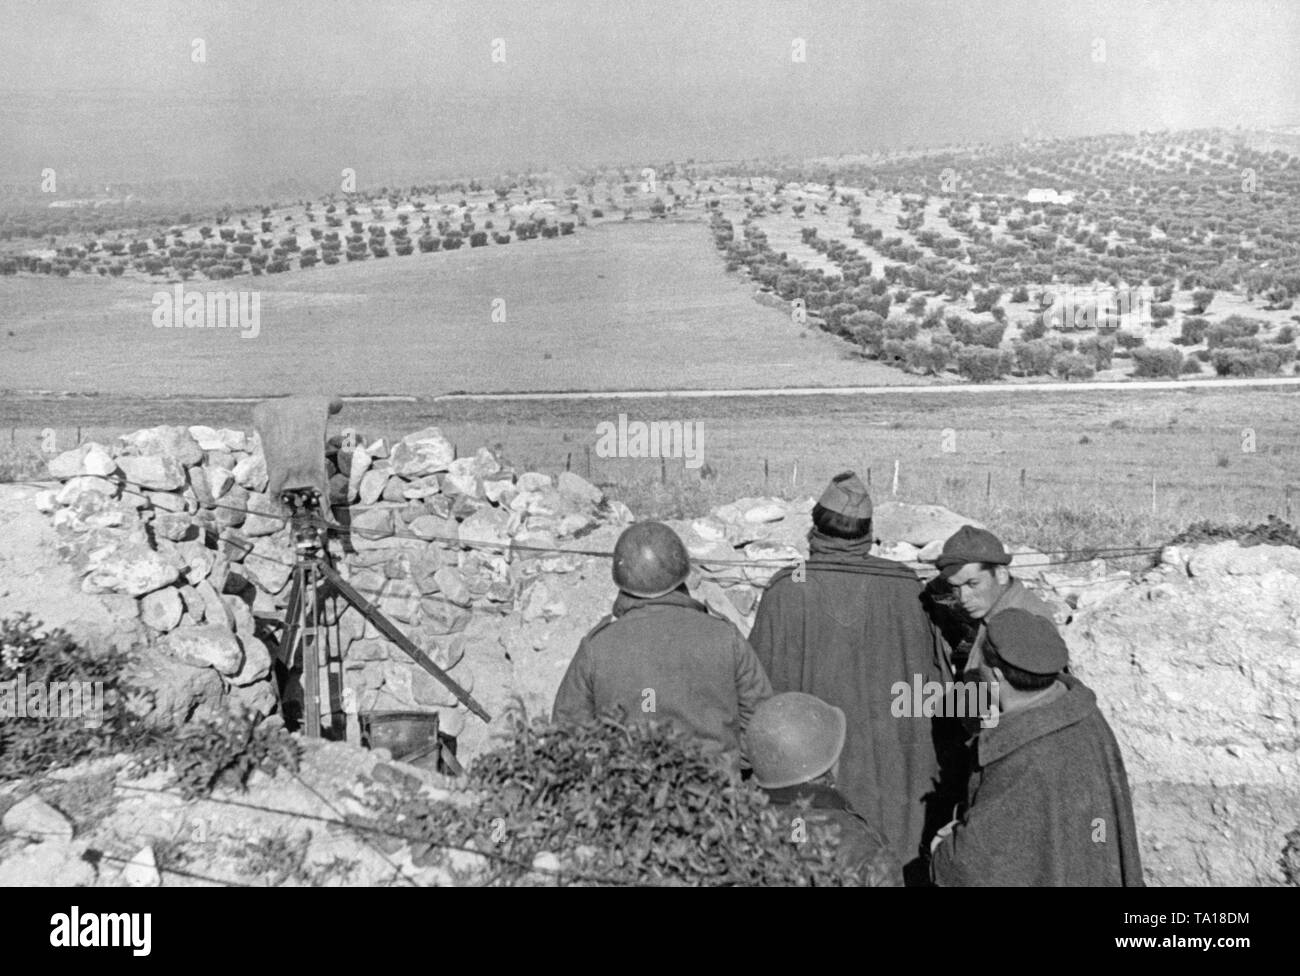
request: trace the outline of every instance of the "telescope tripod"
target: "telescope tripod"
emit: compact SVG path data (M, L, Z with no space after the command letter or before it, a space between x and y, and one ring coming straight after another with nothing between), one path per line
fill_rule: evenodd
M338 737L340 710L332 706L343 698L342 655L330 656L328 625L322 623L324 600L331 592L341 597L418 665L447 688L470 711L488 723L492 719L482 706L459 684L425 654L403 632L349 584L334 567L323 539L324 510L319 492L308 487L283 491L279 498L288 507L295 552L292 582L278 654L291 676L296 667L301 669L303 695L302 730L309 739L322 737L320 672L322 661L330 666L326 699L331 717L331 737Z

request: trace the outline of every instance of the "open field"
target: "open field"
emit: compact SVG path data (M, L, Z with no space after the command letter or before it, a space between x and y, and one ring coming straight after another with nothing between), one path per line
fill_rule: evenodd
M788 317L751 300L752 287L724 271L702 223L633 222L585 228L571 237L350 264L258 279L262 326L256 339L245 339L234 329L158 329L152 324L152 295L172 286L138 279L0 277L0 301L7 311L0 337L0 388L151 395L258 395L317 392L432 394L453 391L615 389L649 386L709 388L747 377L754 384L834 385L917 381L883 365L842 358L844 343L819 333L803 338ZM224 282L190 282L185 288L222 291ZM503 299L506 322L493 322L493 301Z
M1159 544L1195 520L1258 522L1273 514L1300 516L1300 395L1291 390L1081 391L1076 393L994 392L972 400L900 396L557 401L415 401L349 402L332 427L350 426L367 436L400 435L427 425L439 425L466 453L481 445L498 446L520 469L563 470L566 465L604 486L641 516L691 517L746 493L801 497L816 494L831 475L848 466L870 475L876 497L890 495L894 461L899 460L899 499L941 504L987 523L1014 541L1049 549ZM10 398L0 408L0 453L12 432L8 478L39 474L39 430L54 429L60 450L71 446L76 436L99 440L142 427L171 422L250 428L252 403L104 397ZM620 411L635 419L698 421L703 432L703 458L713 473L705 479L678 460L600 458L595 452L597 423L617 422ZM1247 428L1254 433L1253 453L1242 437Z

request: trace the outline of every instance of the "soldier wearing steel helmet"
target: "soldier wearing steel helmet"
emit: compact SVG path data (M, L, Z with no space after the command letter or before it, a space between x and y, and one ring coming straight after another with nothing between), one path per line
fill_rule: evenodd
M707 607L690 596L685 585L689 570L689 556L680 538L666 525L648 520L628 527L617 541L613 558L613 578L620 591L611 612L584 637L559 687L553 709L554 721L582 721L621 707L630 719L669 720L697 736L711 750L739 758L741 736L755 707L773 691L753 649L732 623L709 614Z
M902 886L902 867L879 828L854 809L835 784L847 732L846 713L814 696L800 692L785 692L763 701L756 709L744 736L745 751L753 767L753 781L764 791L783 822L789 825L791 839L797 842L813 841L821 835L832 835L837 847L837 861L842 867L859 871L859 878L864 886Z

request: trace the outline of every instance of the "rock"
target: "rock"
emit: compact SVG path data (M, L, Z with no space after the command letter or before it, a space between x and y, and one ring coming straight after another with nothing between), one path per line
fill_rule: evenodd
M120 487L114 482L101 477L89 476L80 476L68 480L57 493L55 497L56 502L62 506L74 506L83 494L91 493L110 498L116 497Z
M230 470L218 467L204 467L200 469L208 482L209 490L209 496L214 503L221 501L235 484L234 473Z
M34 793L21 800L5 812L2 822L4 832L18 835L26 839L39 842L52 841L70 841L74 833L74 826L70 820Z
M778 500L767 500L746 507L742 513L742 518L746 521L752 523L763 523L779 521L785 518L787 513L785 505Z
M53 841L45 843L30 845L10 855L0 863L0 886L11 887L73 888L92 886L96 881L95 867L84 859L77 845L61 841Z
M202 463L203 451L186 427L160 426L134 432L119 438L119 444L128 452L141 456L154 456L168 459L182 468Z
M263 718L273 713L278 704L275 691L270 682L266 680L260 680L247 685L236 685L231 690L231 698L234 703L252 713L259 718Z
M434 578L439 590L446 600L458 606L465 607L471 606L472 598L465 580L458 570L449 566L444 566L435 572Z
M391 476L386 482L384 486L380 497L382 501L393 502L402 502L407 500L404 493L408 482L399 477Z
M720 585L712 580L703 580L696 589L694 595L696 599L703 603L716 613L735 624L742 634L747 634L749 630L749 623L745 616L740 613L732 602L728 599L724 590Z
M381 613L405 623L413 623L419 615L420 593L414 584L407 580L389 579L379 603Z
M408 530L420 538L427 540L439 539L445 540L458 539L460 526L452 520L426 514L415 518L408 526Z
M506 506L517 492L513 479L509 478L502 479L484 479L482 483L484 496L494 504Z
M442 489L437 476L427 476L404 484L402 488L402 499L410 501L419 501L440 493Z
M290 544L268 537L256 539L251 552L244 558L245 575L262 590L270 595L282 591L292 574L296 553Z
M287 525L288 511L279 499L261 492L250 491L246 505L248 515L242 525L242 531L246 536L255 537L271 535Z
M553 480L550 475L534 472L527 472L518 477L516 486L520 492L539 492L553 487Z
M146 846L134 855L123 869L121 875L121 879L128 887L157 887L162 885L162 879L157 867L155 855L152 846Z
M154 518L152 524L154 532L157 537L177 542L189 539L195 539L199 534L199 527L190 516L178 513L160 512Z
M354 571L348 580L354 589L371 602L377 602L387 581L384 575L372 569L367 568Z
M545 874L553 877L561 872L561 862L554 852L544 851L536 854L531 865L533 871Z
M79 476L90 476L110 478L119 467L105 447L95 442L89 442L69 451L65 452L50 460L47 465L51 477L62 480Z
M390 448L387 438L378 438L366 446L367 453L374 459L388 459L390 456Z
M563 516L556 525L555 532L559 538L571 538L581 535L597 524L596 519L589 515L573 513Z
M919 505L897 502L881 502L874 507L873 524L875 537L883 543L892 543L902 541L923 548L936 540L941 543L963 526L969 524L984 529L983 524L938 505Z
M239 670L231 679L232 684L238 687L244 687L264 680L269 675L272 663L272 657L264 642L252 634L245 634L238 639L244 654L243 663Z
M557 487L561 495L578 504L594 507L599 504L604 497L604 493L585 479L569 470L559 475Z
M233 676L239 673L243 664L244 652L238 639L227 629L218 625L183 628L173 631L166 640L166 648L177 660L195 667L210 667L224 675Z
M205 621L210 624L217 624L234 632L235 626L234 615L209 580L203 579L192 585L198 598L203 604Z
M237 462L233 470L233 475L237 484L251 492L264 492L268 484L268 475L265 457L260 451L247 456Z
M493 508L484 508L471 515L459 525L458 537L462 545L480 544L497 546L504 550L509 547L510 539L508 532L509 516L504 510Z
M623 502L616 500L607 500L608 518L616 524L625 525L635 522L635 518L629 507Z
M370 470L372 459L369 453L363 447L357 447L347 455L347 502L350 503L360 497L362 484L365 476ZM373 499L369 502L363 502L363 504L373 504Z
M430 427L421 431L408 435L393 447L390 458L394 472L402 477L415 478L447 471L454 458L454 447L437 427Z
M163 512L180 513L187 511L186 499L182 496L169 491L147 491L147 497L151 506Z
M726 526L720 519L712 517L694 519L691 523L691 529L700 539L706 542L724 541L726 537Z
M367 506L375 504L383 494L390 477L390 472L386 469L379 470L371 468L364 473L358 481L357 496L360 504Z
M164 633L172 630L179 625L185 608L180 595L176 588L169 586L147 594L140 600L140 616L142 621L153 630Z
M233 629L235 633L241 635L255 633L255 623L249 603L238 594L223 594L222 599L233 621Z
M204 452L215 451L223 451L227 450L225 443L214 428L201 425L193 425L187 428L190 435Z
M479 478L472 474L452 471L442 476L444 484L443 489L447 494L466 496L476 498L482 495Z
M97 552L92 559L90 571L83 583L83 591L91 593L110 591L139 597L175 582L180 576L179 569L142 542L124 542L114 547Z
M165 726L179 725L198 715L217 715L220 709L224 687L222 677L211 668L191 666L167 655L160 648L144 647L134 651L123 677L127 683L147 690L152 697L153 707L146 718Z
M37 493L34 499L37 510L45 514L52 514L61 506L57 500L57 492L51 489L46 489Z
M1127 589L1131 582L1130 575L1126 572L1103 580L1095 580L1081 587L1078 593L1076 605L1077 609L1081 610L1101 604Z
M247 516L246 511L249 495L248 490L237 484L233 484L226 493L215 513L216 524L219 530L230 528L238 528L242 526Z
M386 548L394 529L391 511L386 508L372 508L353 514L350 525L352 546L357 550Z
M917 547L905 542L900 542L884 547L877 553L880 557L900 562L912 562L919 561L921 551Z
M457 702L455 695L441 682L418 666L411 666L410 671L410 684L413 698L416 703L427 706L454 706ZM460 673L454 679L463 686Z

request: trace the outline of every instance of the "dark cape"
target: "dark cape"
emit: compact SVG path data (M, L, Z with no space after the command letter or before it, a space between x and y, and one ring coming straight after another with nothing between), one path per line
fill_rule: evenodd
M1097 707L1095 694L1072 675L1061 676L1066 693L1043 705L1002 715L998 726L980 732L977 748L979 771L972 779L969 809L935 851L931 866L934 883L944 886L1143 886L1143 878L1129 786L1117 740Z
M853 808L883 831L913 880L932 832L951 818L953 806L962 796L940 788L940 754L949 755L951 734L942 719L893 715L894 684L947 680L947 657L940 633L930 622L920 602L921 585L915 573L903 565L870 555L870 541L851 542L825 537L813 531L804 582L788 569L775 576L760 602L750 640L777 693L796 690L812 694L844 710L849 725L836 782Z

